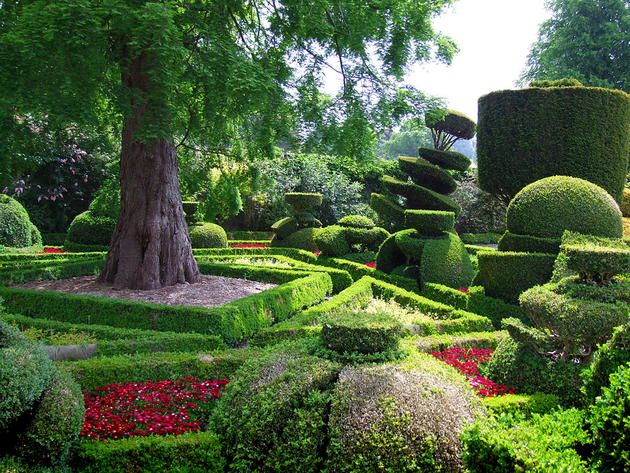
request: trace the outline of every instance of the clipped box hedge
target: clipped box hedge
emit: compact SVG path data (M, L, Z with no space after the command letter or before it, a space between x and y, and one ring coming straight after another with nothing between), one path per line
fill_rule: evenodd
M13 284L17 284L31 281L65 279L80 276L99 274L104 266L104 257L97 257L95 258L83 258L78 260L62 261L48 260L25 264L21 264L13 266L7 266L0 268L0 284L4 285Z
M200 249L193 249L193 255L196 257L217 255L215 256L234 255L244 256L251 255L275 255L286 256L292 259L308 263L313 263L317 261L317 256L312 253L313 252L292 248L283 248L272 247L268 248L234 248Z
M509 303L516 303L520 294L531 287L545 283L550 280L556 255L552 254L516 252L506 252L494 251L490 252L477 252L479 270L472 283L473 286L484 286L486 295L504 300Z
M498 244L498 250L508 252L521 252L538 253L557 254L560 250L560 238L548 238L517 234L506 231L499 241Z
M413 341L418 350L426 352L431 351L441 351L451 347L459 347L473 349L490 349L494 350L503 339L509 335L506 330L496 331L473 332L462 334L449 335L447 334L434 335L423 337L418 337Z
M271 289L213 308L159 305L140 302L54 292L0 287L0 296L4 297L6 309L29 316L76 323L94 323L126 328L133 328L180 332L193 332L220 336L228 343L237 343L275 322L284 320L300 310L323 300L332 291L332 282L329 275L323 272L309 273L295 270L291 275L282 275L290 281ZM267 275L275 272L272 268L262 268Z

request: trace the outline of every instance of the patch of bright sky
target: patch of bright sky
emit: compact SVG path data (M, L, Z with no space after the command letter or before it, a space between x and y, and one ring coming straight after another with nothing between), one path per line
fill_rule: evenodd
M427 94L443 98L449 108L457 110L477 121L477 101L480 96L496 90L515 88L515 82L523 71L531 45L536 41L540 24L550 17L551 13L545 7L545 0L458 0L433 22L435 30L453 38L460 50L450 66L434 63L414 66L406 77L406 82Z

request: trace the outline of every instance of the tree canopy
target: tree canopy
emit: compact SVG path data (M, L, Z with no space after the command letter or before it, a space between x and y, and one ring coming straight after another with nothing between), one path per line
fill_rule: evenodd
M521 79L525 82L537 79L559 79L565 77L572 77L581 81L584 85L615 88L630 92L630 18L630 0L548 0L547 5L552 12L552 17L541 25L538 39L531 48L526 67Z

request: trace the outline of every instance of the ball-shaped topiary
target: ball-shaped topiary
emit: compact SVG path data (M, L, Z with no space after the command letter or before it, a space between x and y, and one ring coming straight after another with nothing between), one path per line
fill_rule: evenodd
M592 87L549 87L545 86L493 92L479 98L479 120L477 130L478 179L481 189L501 196L504 201L509 201L525 186L542 178L555 175L567 175L581 178L601 186L619 203L626 178L630 145L630 96L623 91Z
M292 233L284 240L274 240L272 246L286 247L300 249L313 252L319 250L318 246L315 242L315 236L321 230L318 228L305 228Z
M0 194L0 246L17 247L25 247L33 245L41 244L41 235L37 229L31 222L28 214L24 207L16 200L4 194Z
M560 238L565 230L606 237L619 238L623 236L623 225L621 212L615 200L602 188L590 182L577 178L565 176L551 176L531 183L518 192L508 207L506 219L508 230L513 233L548 238Z
M110 217L93 215L89 210L76 216L69 227L67 235L67 241L74 243L93 245L109 245L116 223L116 219Z
M226 231L220 226L213 223L202 223L190 227L189 230L192 248L228 248L228 241Z
M347 366L341 373L332 398L329 426L330 442L328 449L328 470L341 473L412 472L462 472L460 453L462 444L459 436L465 424L474 421L476 415L482 412L479 401L466 381L450 367L428 355L418 354L396 363L368 366Z

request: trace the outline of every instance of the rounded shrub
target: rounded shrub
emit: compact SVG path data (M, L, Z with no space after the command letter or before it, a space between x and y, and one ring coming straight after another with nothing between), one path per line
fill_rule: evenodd
M470 286L474 275L472 265L467 251L462 241L454 234L445 232L443 236L438 238L429 238L425 240L420 267L420 279L422 283L429 282L441 284L453 288L465 287L466 288Z
M403 230L394 234L396 244L401 252L411 261L420 262L424 246L425 241L417 230L411 229Z
M41 244L41 235L37 229L31 222L28 214L24 207L16 200L4 194L0 194L0 246L17 247L27 247L33 245Z
M610 386L602 388L602 394L589 409L589 421L592 434L592 443L594 444L593 461L596 471L604 472L619 473L627 472L630 461L630 416L630 366L624 365L610 375Z
M590 182L577 178L565 176L551 176L531 183L518 192L508 207L506 219L508 230L512 233L548 238L560 238L565 230L611 238L621 238L623 234L623 226L621 212L615 200L602 188Z
M192 248L227 248L228 244L227 235L224 229L219 225L211 223L202 223L190 227L189 231Z
M401 362L377 365L347 366L341 373L332 398L329 423L330 441L327 452L327 470L342 473L411 472L462 472L460 435L466 423L472 423L482 410L479 401L466 381L452 368L428 355L415 354Z
M374 221L370 218L365 216L359 215L349 215L340 219L337 224L344 227L368 229L375 227Z
M45 465L55 464L66 456L71 445L78 437L82 428L85 411L81 389L68 372L62 369L57 369L50 385L45 392L28 424L18 435L16 445L16 453L32 462Z
M337 312L328 317L322 324L321 337L323 344L328 348L341 354L350 353L370 354L397 349L403 327L400 321L386 313L376 314L368 314L357 311L349 311L347 312Z
M110 217L98 216L93 215L89 210L76 216L69 227L66 239L70 242L74 243L94 245L109 245L116 223L116 219Z
M587 180L605 189L617 202L621 202L622 190L625 184L630 146L630 96L622 91L590 87L535 87L519 90L508 90L493 92L479 98L478 140L477 144L479 185L485 191L503 196L507 202L527 185L542 178L557 175L567 175Z
M274 240L274 246L293 248L301 249L309 251L318 251L319 248L315 242L315 235L321 230L318 228L304 228L293 233L283 240Z
M346 228L337 225L333 225L320 229L314 236L314 241L316 245L322 252L325 256L340 257L350 252L350 246L346 240L345 235Z
M304 211L297 213L294 217L298 224L298 227L302 229L305 228L319 228L323 226L320 220L314 217L314 215L309 212Z
M229 387L223 395L216 410L215 423L218 432L223 438L224 452L229 464L229 471L247 473L255 471L278 472L288 471L310 473L320 472L323 461L322 452L326 444L329 394L341 368L338 364L305 354L304 349L294 343L277 346L246 362L234 375Z
M396 179L390 176L383 176L382 181L385 186L390 192L401 195L407 199L407 206L411 209L441 210L454 212L458 216L461 212L461 207L456 201L449 197L438 193L427 188L408 182L404 182Z
M295 232L299 229L298 220L294 217L286 217L271 224L271 229L275 236L276 236L280 239L286 238L291 234Z

